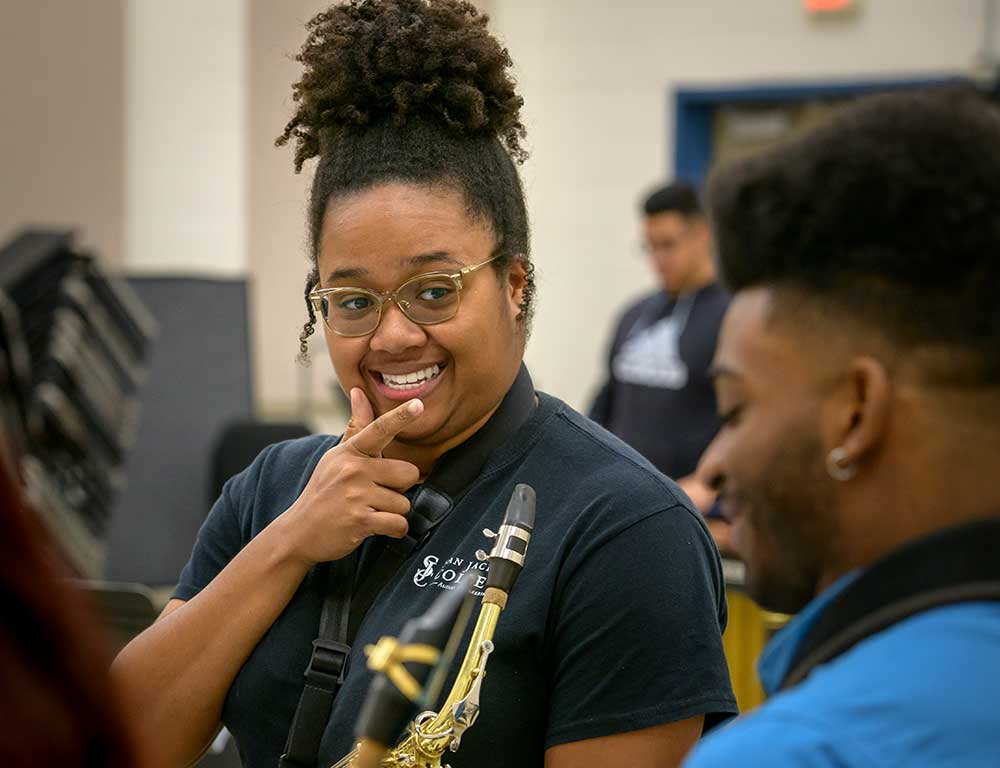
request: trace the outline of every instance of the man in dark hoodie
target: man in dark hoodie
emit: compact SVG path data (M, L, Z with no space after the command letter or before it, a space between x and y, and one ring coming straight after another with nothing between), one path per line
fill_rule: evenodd
M721 320L729 300L728 294L718 283L712 253L710 233L695 190L684 183L674 183L653 191L643 202L643 244L661 284L655 292L639 299L625 310L617 326L608 357L608 376L591 407L590 417L634 447L665 474L677 480L702 510L710 506L713 495L693 476L701 454L719 428L715 397L707 372L714 352Z

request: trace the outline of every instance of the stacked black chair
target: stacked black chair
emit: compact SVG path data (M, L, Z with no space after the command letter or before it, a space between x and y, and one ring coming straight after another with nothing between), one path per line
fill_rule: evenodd
M114 498L123 481L123 463L137 426L138 395L156 323L127 286L103 271L93 257L75 249L71 232L26 231L0 249L0 407L5 437L19 461L27 495L82 576L96 576L103 567L106 534Z

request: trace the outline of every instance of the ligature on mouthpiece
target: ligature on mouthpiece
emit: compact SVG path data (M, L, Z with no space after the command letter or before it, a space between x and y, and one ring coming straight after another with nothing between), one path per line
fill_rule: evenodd
M518 483L515 487L507 508L503 523L496 535L495 544L489 555L489 571L486 588L497 588L509 594L522 569L535 518L535 491L530 485Z

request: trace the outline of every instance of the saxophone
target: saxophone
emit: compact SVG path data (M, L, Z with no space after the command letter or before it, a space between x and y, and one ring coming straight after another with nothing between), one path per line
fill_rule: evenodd
M464 733L476 722L480 712L480 694L488 660L494 648L492 638L510 592L522 568L535 517L535 493L529 485L519 483L515 488L499 531L484 530L484 534L495 542L489 554L480 549L475 555L479 561L489 561L487 582L478 617L454 684L439 711L424 711L408 724L404 739L392 750L366 735L363 721L359 726L360 739L351 752L334 764L331 768L442 768L442 757L446 751L458 751ZM365 647L369 668L384 673L411 702L420 698L416 684L402 665L406 663L432 663L436 657L427 645L406 645L391 638L382 637L377 645ZM440 665L436 672L442 677L448 671ZM372 710L366 700L365 712ZM427 687L433 693L434 684Z

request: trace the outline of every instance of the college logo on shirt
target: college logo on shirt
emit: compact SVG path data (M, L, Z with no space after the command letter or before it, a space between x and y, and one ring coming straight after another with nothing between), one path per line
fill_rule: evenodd
M472 593L478 596L483 595L487 579L488 562L481 562L475 558L466 559L456 556L451 556L441 564L439 556L429 555L423 558L421 565L414 574L413 583L419 588L434 587L442 589L452 589L466 572L473 571L478 572L472 583Z

